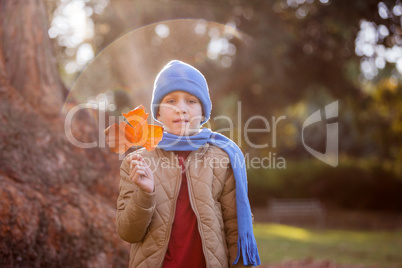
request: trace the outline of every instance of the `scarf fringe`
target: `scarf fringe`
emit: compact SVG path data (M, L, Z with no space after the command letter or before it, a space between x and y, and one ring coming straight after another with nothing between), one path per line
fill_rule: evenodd
M233 261L233 265L237 264L242 255L243 265L247 266L251 265L256 266L261 264L261 263L258 252L257 245L256 241L253 234L252 235L248 232L240 234L239 233L237 244L238 251L237 252L237 256L234 262Z

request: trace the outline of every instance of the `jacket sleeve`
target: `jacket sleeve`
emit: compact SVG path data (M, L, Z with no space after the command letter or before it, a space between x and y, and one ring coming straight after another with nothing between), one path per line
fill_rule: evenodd
M232 265L237 255L237 248L238 232L237 223L236 200L236 189L234 176L232 168L231 169L230 164L227 170L226 178L221 196L220 195L219 201L221 205L224 224L224 227L229 254L229 263L230 267L244 267L243 262L241 257L236 265ZM252 213L252 219L254 223L254 217Z
M155 192L150 194L142 191L133 183L129 177L130 165L128 156L122 161L120 169L120 174L119 195L117 201L116 227L119 235L122 239L130 243L136 243L142 241L145 235L155 209Z

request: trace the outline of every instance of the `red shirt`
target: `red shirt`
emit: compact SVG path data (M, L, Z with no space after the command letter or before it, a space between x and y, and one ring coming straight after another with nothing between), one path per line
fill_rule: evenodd
M189 196L187 179L184 165L184 161L191 152L192 151L174 151L178 156L179 162L182 168L182 181L176 204L175 218L173 223L168 247L163 264L163 268L177 268L181 267L204 268L206 267L205 258L203 253L203 249L196 216L191 206Z

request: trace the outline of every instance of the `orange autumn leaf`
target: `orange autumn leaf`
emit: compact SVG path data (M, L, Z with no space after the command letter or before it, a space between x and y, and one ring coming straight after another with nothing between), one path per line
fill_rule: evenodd
M163 129L161 126L151 125L147 124L148 113L145 112L145 108L141 105L136 108L123 115L129 123L120 122L118 126L115 122L105 130L106 140L111 151L117 153L123 153L133 146L144 146L149 151L154 150L157 145L163 136Z
M159 126L152 125L148 125L148 131L149 135L147 140L145 144L143 145L146 149L148 151L154 150L158 143L162 140L163 134L163 128Z
M127 113L123 113L123 115L127 120L132 127L125 130L125 135L127 139L130 143L134 143L137 146L142 146L147 140L149 135L148 130L148 125L147 121L148 113L145 113L145 108L141 105L136 108L132 110Z
M124 122L121 122L119 125L115 123L107 128L105 131L106 138L106 142L107 142L111 151L115 153L123 153L127 151L130 147L134 146L134 144L129 142L126 138L125 135L125 129L128 127L132 128Z

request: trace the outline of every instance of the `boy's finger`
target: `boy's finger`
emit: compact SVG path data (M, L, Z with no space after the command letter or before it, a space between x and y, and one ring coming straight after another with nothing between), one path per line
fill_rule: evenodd
M142 161L143 161L143 157L142 156L138 154L137 156L137 160Z
M132 160L130 161L135 160L139 162L142 162L144 166L148 166L145 160L142 156L138 154L134 154L131 159Z
M130 164L130 170L132 167L132 163L131 162L136 159L137 159L137 154L133 154L129 156L131 157L128 158L128 160Z
M143 163L140 161L136 160L132 160L131 163L130 167L137 166L138 165L139 166L143 166Z
M143 169L145 168L142 163L135 163L134 162L132 171L136 170Z
M131 171L130 172L130 177L133 177L139 168L138 165L135 165Z
M132 177L134 181L138 181L139 177L139 173L141 170L136 166L133 170L131 174Z
M134 176L134 174L137 169L137 168L135 165L130 171L130 177Z
M132 180L136 185L138 183L139 175L136 173L134 173L132 179Z
M146 176L146 175L145 171L141 170L138 170L137 173L138 174L141 176Z
M134 173L133 180L133 182L138 185L138 184L141 180L140 179L141 176L145 176L145 175L144 171L138 170Z
M142 164L143 162L143 166L148 167L148 166L147 162L143 159Z
M138 154L134 154L130 156L130 161L133 160L139 160L141 156Z
M135 165L133 169L130 172L130 177L134 178L133 177L137 174L136 173L140 172L144 172L143 176L144 174L145 176L145 168L143 166Z

